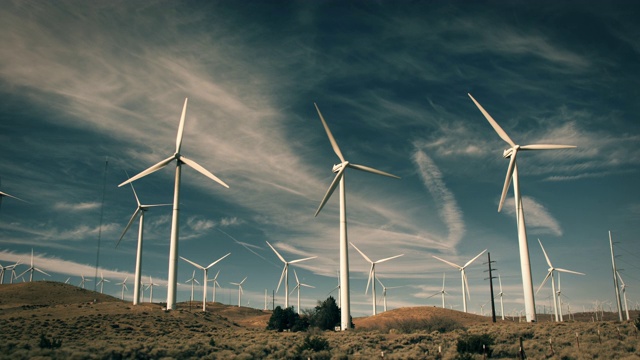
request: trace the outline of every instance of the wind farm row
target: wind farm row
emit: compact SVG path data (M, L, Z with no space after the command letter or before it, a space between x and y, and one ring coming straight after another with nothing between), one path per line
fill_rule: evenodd
M177 133L175 151L172 155L120 183L119 187L130 184L137 206L116 243L117 248L137 218L139 224L132 298L134 306L141 302L145 290L150 290L149 299L153 302L153 287L157 286L149 276L149 283L143 283L144 225L145 213L155 207L172 206L172 211L167 282L166 310L176 309L178 278L179 259L203 272L202 284L196 278L196 269L186 282L191 286L191 301L195 295L195 284L202 285L202 310L206 311L208 282L213 281L212 300L216 299L216 287L221 288L218 282L219 270L213 279L208 279L208 271L231 254L227 254L205 266L180 255L179 249L181 169L184 164L224 187L229 188L227 184L195 161L181 154L188 100L185 99ZM548 266L547 274L535 293L533 285L524 210L516 160L519 151L572 149L576 146L548 144L517 145L483 107L469 94L470 98L496 132L509 146L503 153L503 157L509 160L507 171L497 211L502 210L510 186L513 182L518 243L524 304L524 314L527 322L537 322L535 296L550 278L555 321L563 321L562 308L559 304L561 294L559 272L584 275L580 272L554 267L540 240L538 240ZM335 191L339 187L339 238L338 247L339 261L338 286L333 290L338 290L338 303L341 310L341 330L348 330L351 325L351 303L349 255L349 243L370 266L365 291L366 295L371 287L372 315L378 312L376 282L382 286L383 308L387 311L387 290L395 287L386 287L376 273L376 265L405 256L400 254L373 261L352 242L348 242L347 229L346 172L348 168L396 179L398 176L364 165L359 165L346 160L317 104L314 105L333 150L340 162L332 166L332 171L335 175L317 209L314 216L319 215ZM142 204L132 183L161 169L175 161L173 204ZM284 264L276 291L284 284L284 307L290 307L289 295L297 291L297 308L300 312L300 292L303 287L312 288L314 286L300 282L295 270L296 287L289 291L289 265L316 259L314 256L287 261L273 245L266 242L280 261ZM469 286L466 271L472 263L485 253L487 248L461 266L449 260L433 255L435 259L457 269L461 275L462 311L468 312ZM2 282L6 271L11 271L10 283L28 273L31 282L35 271L47 276L46 272L34 266L33 251L28 269L16 277L15 268L21 264L17 263L2 268ZM242 274L237 278L245 277L240 281L228 283L238 287L238 306L242 305L243 285L250 274ZM625 285L614 266L614 282L621 281L621 290L626 308ZM121 287L121 296L124 300L128 277L115 284ZM442 306L445 307L445 276L442 289L428 298L441 294ZM101 276L99 284L101 293L107 280ZM499 300L503 300L502 281L498 277L500 285ZM0 192L0 197L9 197L20 200L14 196ZM80 287L84 287L86 279L83 274ZM558 290L556 286L555 277L558 277ZM501 305L501 313L504 318L504 309ZM621 313L620 301L618 297L618 307ZM389 250L393 250L392 242Z

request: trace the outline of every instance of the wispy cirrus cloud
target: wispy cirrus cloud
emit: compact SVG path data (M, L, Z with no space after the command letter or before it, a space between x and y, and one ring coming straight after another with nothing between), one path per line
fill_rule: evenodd
M543 205L533 198L528 196L523 196L522 198L527 229L533 233L542 234L551 234L557 236L562 236L563 232L559 223ZM515 219L516 215L515 207L508 204L514 204L514 197L505 199L505 205L503 209L504 212Z

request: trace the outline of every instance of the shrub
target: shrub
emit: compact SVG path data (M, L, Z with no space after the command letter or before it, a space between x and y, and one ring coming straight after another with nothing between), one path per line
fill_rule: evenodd
M306 350L311 350L309 351L317 352L326 350L330 350L329 344L327 340L319 336L313 336L307 335L304 339L302 343L297 346L297 351L299 354Z
M41 334L40 337L39 347L42 349L51 349L60 348L62 343L62 340L57 340L53 337L50 341L44 334Z
M300 317L297 313L294 312L293 307L283 309L279 306L274 309L274 310L269 320L267 327L268 330L277 330L279 333L285 330L298 331L304 331L308 328L309 324L306 318L302 319Z
M494 344L494 340L491 335L487 334L477 335L471 334L473 335L465 335L459 338L458 340L456 349L459 354L471 353L480 354L487 354L490 358L492 351L490 347Z
M309 318L310 326L318 328L324 330L333 330L335 326L340 324L340 316L341 318L340 310L337 305L335 299L330 295L326 300L320 303L315 307L315 311L312 312Z
M635 318L634 324L637 330L640 330L640 313L636 319Z

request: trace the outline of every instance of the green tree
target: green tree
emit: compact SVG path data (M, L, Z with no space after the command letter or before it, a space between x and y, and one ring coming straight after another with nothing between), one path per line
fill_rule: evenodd
M298 331L304 331L308 328L309 324L306 318L301 318L298 314L294 312L293 307L283 309L279 306L274 309L274 311L269 320L267 327L268 330L277 330L279 333L285 330Z
M333 330L335 326L340 324L340 310L337 305L335 300L331 295L324 301L319 303L315 308L314 314L310 317L309 321L311 326L316 327L323 330Z

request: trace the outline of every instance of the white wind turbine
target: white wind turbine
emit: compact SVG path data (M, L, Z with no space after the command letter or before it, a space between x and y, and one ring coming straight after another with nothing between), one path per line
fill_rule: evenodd
M300 290L301 286L307 287L310 288L314 288L316 287L307 284L301 283L298 278L295 269L294 270L294 274L296 281L296 285L292 291L290 292L292 293L297 290L297 307L296 309L298 314L300 314Z
M446 273L443 273L443 282L441 290L433 294L426 298L428 299L439 294L441 295L442 303L442 307L443 309L446 308L445 303L445 295L449 295L450 294L445 291L445 285Z
M503 299L503 291L501 281L501 277L499 273L499 287L500 289L499 294L498 294L500 299L501 315L502 320L505 320L504 312Z
M621 284L621 290L623 295L624 305L626 316L626 320L628 321L630 320L629 311L627 303L626 290L626 285L623 280L619 272L617 271L616 270L617 275L620 280Z
M137 305L140 301L141 279L142 253L143 243L144 221L146 211L152 207L167 206L172 204L163 204L145 205L141 204L134 187L132 183L130 183L133 193L137 203L137 207L116 244L116 249L117 247L137 217L139 216L139 225L137 249L136 256L136 260L134 280L134 286L133 305Z
M146 289L150 290L149 303L153 303L153 287L155 286L159 286L159 284L153 282L151 275L150 278L149 276L150 281L147 285Z
M187 283L191 283L191 296L190 301L193 301L194 299L194 283L200 284L195 278L195 270L193 270L192 277L184 282Z
M521 269L523 285L526 318L527 322L536 322L535 303L528 245L523 205L520 190L518 173L516 161L516 156L519 150L549 150L575 148L575 146L565 145L558 145L540 144L519 146L515 144L507 134L479 103L469 93L468 95L472 100L501 138L510 145L509 149L504 150L503 157L510 158L510 161L498 209L499 212L503 205L510 184L513 178L514 188L514 195L520 255Z
M336 290L338 290L338 294L337 305L340 306L340 299L341 301L340 292L340 275L338 270L337 277L337 281L338 279L337 286L331 290L328 294L329 295L335 291Z
M207 278L209 269L223 259L230 255L230 253L227 254L214 262L213 262L206 267L204 267L194 262L183 257L179 257L183 260L202 270L203 270L204 276L203 283L203 312L206 311L206 302L207 284L208 280ZM215 289L215 282L214 284L214 291Z
M179 221L179 206L181 167L183 163L187 165L223 186L228 188L229 186L200 165L180 154L183 135L185 118L188 99L186 98L184 104L177 135L176 142L176 150L174 154L145 170L119 185L122 186L145 176L159 170L175 160L176 164L172 221L169 260L168 273L167 310L171 310L175 308L176 302L176 293L178 257Z
M562 321L558 314L558 297L557 299L558 294L556 292L554 278L554 271L576 274L581 275L585 275L584 273L568 270L560 268L556 268L552 265L548 256L540 240L538 239L539 243L541 247L547 263L549 267L548 272L546 276L541 284L537 290L536 293L541 289L549 278L551 278L553 297L554 306L555 322Z
M238 286L238 307L242 306L241 305L241 295L243 292L242 285L247 278L246 276L241 282L237 283L230 282L230 284Z
M371 173L395 178L399 177L373 168L361 165L353 164L346 160L342 154L330 130L317 105L314 103L317 111L334 151L342 163L334 165L332 171L337 173L319 206L315 214L316 217L339 184L340 190L340 241L339 245L340 253L340 277L341 285L340 289L341 299L340 305L341 311L341 330L346 330L350 328L350 305L349 282L348 248L347 233L346 200L345 171L347 167Z
M33 248L31 251L31 258L30 267L22 273L16 277L19 278L28 272L30 273L29 278L29 282L33 282L33 272L36 271L41 273L47 276L51 276L50 275L42 270L35 267L34 266L34 261Z
M85 282L88 281L92 281L91 279L83 277L85 276L83 275L81 275L81 282L79 283L79 287L80 285L84 290L85 288Z
M115 284L117 285L121 285L122 289L121 290L121 300L124 300L124 291L127 290L128 292L128 289L126 285L127 279L128 281L128 275L122 282Z
M11 284L13 284L13 280L18 278L15 269L18 265L20 265L21 260L18 260L15 264L8 266L5 267L5 271L7 271L11 270L10 283Z
M285 308L289 308L289 296L288 275L288 269L290 264L298 263L304 261L316 258L317 256L310 257L291 261L286 261L282 255L278 253L276 249L267 241L268 246L273 250L278 257L284 264L283 270L276 291L277 293L284 278L285 282Z
M219 275L220 271L219 269L214 278L207 281L212 281L213 285L212 294L212 302L216 303L216 286L221 289L222 289L221 285L218 283L217 279Z
M100 292L102 295L103 291L104 282L110 282L109 280L105 279L102 272L101 273L100 279L97 284L98 285L100 285Z
M468 283L467 278L465 273L465 269L479 257L488 250L486 249L480 253L472 259L467 262L463 267L448 261L432 255L435 258L447 264L456 268L460 271L461 275L462 287L463 310L466 314L467 310L467 305L466 300L468 296L469 300L470 298Z
M374 262L368 257L351 242L349 243L353 246L371 266L369 271L369 275L366 289L364 294L368 294L369 285L371 285L372 291L372 305L373 309L372 316L377 314L376 294L375 277L376 279L375 269L375 265L405 255L402 254L379 260Z
M383 308L385 313L387 310L387 298L386 300L387 290L389 289L393 289L402 287L403 286L386 287L377 276L376 279L379 282L383 289Z

